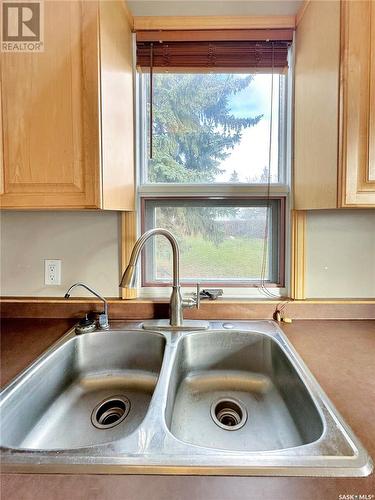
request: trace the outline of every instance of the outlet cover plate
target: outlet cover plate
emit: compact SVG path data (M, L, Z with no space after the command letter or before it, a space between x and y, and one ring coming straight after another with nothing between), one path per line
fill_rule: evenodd
M61 285L61 260L54 259L50 260L45 260L45 285Z

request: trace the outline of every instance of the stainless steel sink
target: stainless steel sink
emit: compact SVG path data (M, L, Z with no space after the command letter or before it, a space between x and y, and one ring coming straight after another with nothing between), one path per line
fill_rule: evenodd
M171 432L179 439L200 446L242 451L260 451L277 450L306 445L318 440L322 436L324 428L322 418L308 391L282 349L273 338L256 333L220 331L214 334L209 333L186 336L180 343L174 365L167 422Z
M1 457L3 470L10 472L50 472L269 475L364 476L372 471L372 462L366 451L332 405L276 323L268 321L247 321L226 325L221 322L210 323L209 331L202 332L151 332L143 330L141 323L113 323L110 331L76 336L73 329L1 392Z

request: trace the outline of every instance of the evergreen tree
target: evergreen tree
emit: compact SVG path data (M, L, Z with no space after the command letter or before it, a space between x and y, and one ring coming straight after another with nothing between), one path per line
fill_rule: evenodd
M153 117L153 159L149 161L149 181L154 182L214 182L217 175L222 173L220 163L227 158L233 148L240 142L242 131L246 128L256 125L263 116L239 118L232 114L230 108L230 98L251 85L253 75L243 77L230 74L156 74L154 78Z

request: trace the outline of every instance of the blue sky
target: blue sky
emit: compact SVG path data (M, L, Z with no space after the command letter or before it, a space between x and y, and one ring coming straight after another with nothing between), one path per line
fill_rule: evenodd
M270 109L271 76L272 75L267 74L257 74L251 83L248 87L232 97L230 103L233 114L239 118L243 118L255 116L263 114L265 119L269 119ZM275 78L274 85L277 83L277 78ZM242 75L245 77L249 75Z

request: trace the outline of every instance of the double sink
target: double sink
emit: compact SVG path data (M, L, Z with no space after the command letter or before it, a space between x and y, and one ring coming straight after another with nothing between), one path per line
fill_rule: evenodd
M1 392L1 457L3 470L13 472L48 472L269 475L364 476L372 471L372 462L366 451L328 399L276 323L269 321L213 322L207 331L156 332L144 330L140 323L113 322L109 331L76 335L73 328Z

